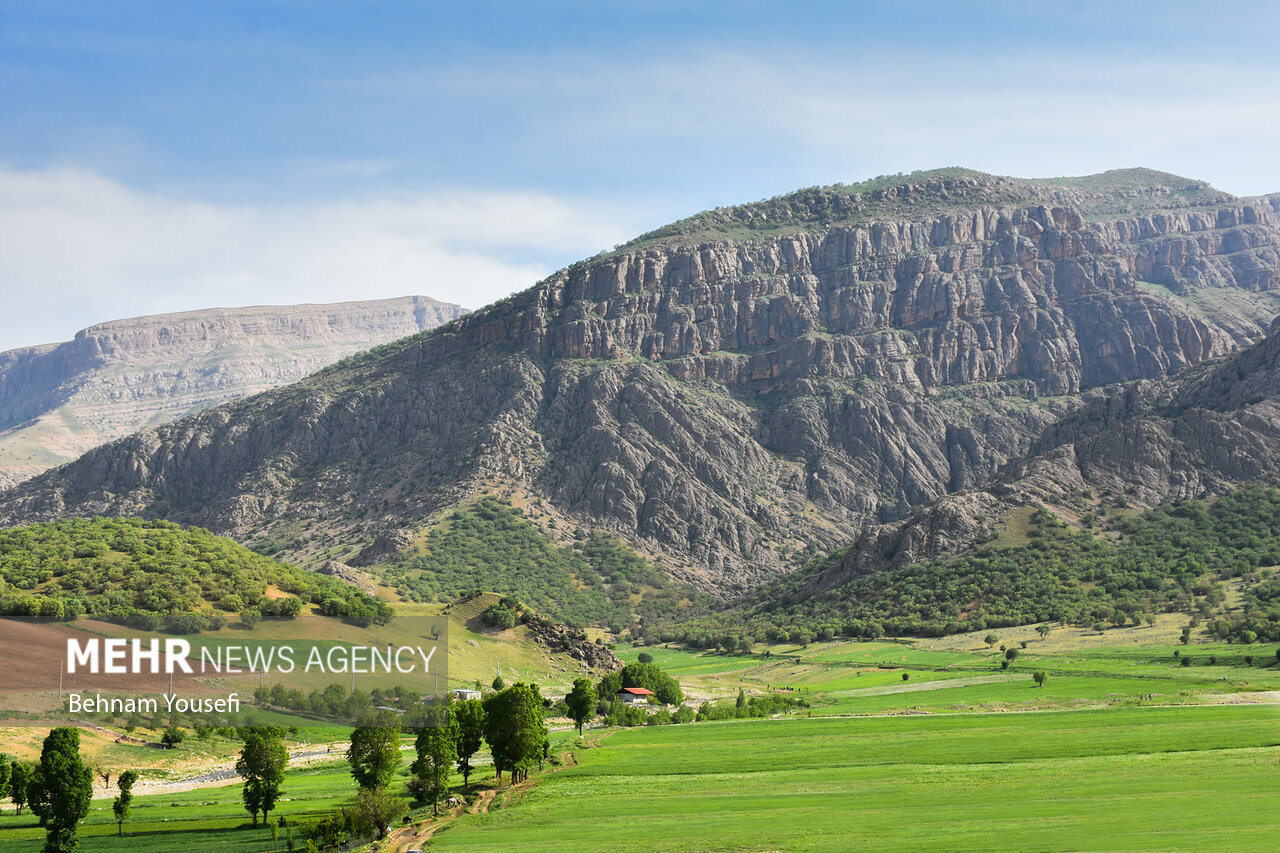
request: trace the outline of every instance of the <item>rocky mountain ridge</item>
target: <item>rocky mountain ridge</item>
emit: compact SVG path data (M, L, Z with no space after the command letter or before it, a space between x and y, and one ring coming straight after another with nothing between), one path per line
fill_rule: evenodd
M1078 409L1051 426L1032 445L1026 455L1011 461L996 479L980 488L944 497L901 521L864 530L839 560L826 562L818 571L797 576L785 595L795 602L836 588L855 577L967 550L995 536L1011 512L1024 507L1045 508L1074 523L1105 501L1135 510L1180 500L1225 494L1248 484L1280 485L1280 319L1263 341L1237 354L1163 381L1142 381L1096 392Z
M754 206L707 213L696 227L677 225L555 274L529 290L430 332L341 363L292 386L132 436L0 496L0 518L10 521L77 513L159 514L252 541L264 536L296 542L294 559L357 561L374 541L410 541L438 513L476 495L504 490L544 500L566 529L604 527L659 555L673 574L725 595L795 566L803 549L846 544L867 524L905 518L917 507L986 482L1105 385L1163 378L1258 341L1280 309L1280 202L1236 199L1193 181L1137 170L1063 181L1021 181L946 170L867 189L806 191L760 204L787 227L739 228ZM849 200L853 214L824 217L813 193Z
M0 486L11 485L74 458L94 446L195 411L293 382L351 353L435 327L460 316L464 309L423 296L323 305L269 306L204 310L127 319L94 325L77 333L73 341L0 352Z

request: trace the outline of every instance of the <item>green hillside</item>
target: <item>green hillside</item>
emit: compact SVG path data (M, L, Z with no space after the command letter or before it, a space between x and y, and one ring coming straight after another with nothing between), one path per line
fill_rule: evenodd
M1120 506L1100 504L1083 516L1084 526L1069 526L1045 509L1030 514L1024 529L1013 530L962 555L858 576L816 594L801 593L807 583L837 570L846 554L841 550L813 562L796 576L779 579L754 595L744 610L684 628L684 637L698 640L731 624L739 631L744 620L758 640L782 630L870 637L884 635L934 636L1054 620L1084 626L1138 624L1154 613L1179 612L1205 622L1217 637L1247 642L1280 639L1280 580L1272 568L1280 563L1280 491L1251 485L1212 501L1180 501L1136 514ZM1227 602L1227 584L1239 585L1239 601Z
M567 547L554 543L518 508L493 496L452 512L442 526L429 532L421 553L399 559L387 569L388 582L409 598L420 601L453 600L476 590L493 591L528 604L536 610L577 627L599 624L628 627L638 618L669 621L703 611L710 598L667 577L612 536L598 532Z
M0 531L0 615L47 621L67 621L86 616L145 630L164 629L174 633L191 633L223 627L229 619L295 618L306 602L316 603L323 614L365 626L384 622L392 616L389 606L336 579L303 571L256 554L229 540L199 528L184 528L170 522L120 518L68 519Z

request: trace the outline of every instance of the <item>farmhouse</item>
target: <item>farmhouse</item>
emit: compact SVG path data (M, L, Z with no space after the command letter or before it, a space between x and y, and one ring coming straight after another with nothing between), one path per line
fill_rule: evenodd
M461 688L451 690L453 698L457 701L462 702L462 701L479 700L482 696L481 691L473 689Z
M645 688L637 687L626 687L619 691L618 696L619 700L628 705L643 705L648 704L650 697L656 696L653 692Z

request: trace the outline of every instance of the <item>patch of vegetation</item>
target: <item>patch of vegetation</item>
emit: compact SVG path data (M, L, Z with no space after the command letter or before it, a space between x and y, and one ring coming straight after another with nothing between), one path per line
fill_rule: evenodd
M673 619L679 612L704 608L707 597L670 579L610 535L598 533L569 547L555 544L518 508L496 497L485 497L472 505L453 511L444 525L428 534L423 554L399 559L385 571L390 582L419 601L452 600L479 589L494 591L577 628L592 624L631 625L637 620ZM494 613L485 623L498 628L502 614Z
M250 619L292 619L301 613L301 603L316 602L322 614L364 625L380 624L392 617L391 607L340 581L279 563L201 528L184 528L169 522L122 518L64 519L0 531L0 616L47 621L67 621L86 616L145 630L163 629L180 634L219 629L238 614L250 613ZM266 594L269 585L293 597L271 598Z
M1180 501L1136 515L1113 517L1106 532L1070 528L1044 509L1033 513L1025 530L1025 543L1010 547L997 539L965 554L854 578L836 588L803 601L788 600L789 590L820 574L835 570L844 554L838 551L807 566L798 577L779 579L757 594L747 612L704 619L673 634L700 647L725 644L719 635L733 620L739 633L776 640L783 635L802 643L839 634L864 637L888 635L936 636L1049 621L1102 627L1139 624L1154 613L1182 611L1207 621L1215 636L1249 642L1280 639L1280 580L1265 568L1280 564L1280 491L1251 485L1213 501ZM1244 580L1243 600L1238 610L1225 611L1225 582L1237 578Z

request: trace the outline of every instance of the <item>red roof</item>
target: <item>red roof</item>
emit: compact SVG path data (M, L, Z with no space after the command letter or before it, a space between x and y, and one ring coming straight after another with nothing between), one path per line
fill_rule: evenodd
M656 695L654 692L642 687L625 687L619 692L628 693L635 695Z

